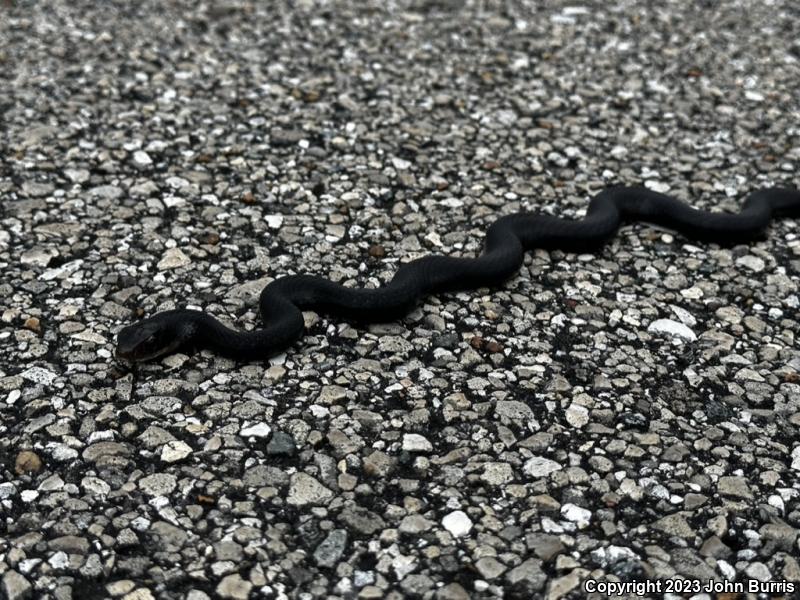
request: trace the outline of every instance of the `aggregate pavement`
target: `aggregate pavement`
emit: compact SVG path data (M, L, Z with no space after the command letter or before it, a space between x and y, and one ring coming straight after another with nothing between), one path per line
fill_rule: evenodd
M347 2L93 2L4 2L0 12L0 597L57 599L434 598L585 598L587 581L730 581L800 585L800 352L800 222L776 221L762 241L731 247L703 244L642 224L629 225L595 255L531 251L520 273L503 287L430 297L403 320L365 328L308 312L306 336L286 353L263 363L239 364L204 351L129 368L114 359L114 333L138 317L181 305L201 308L241 328L258 327L257 294L266 282L287 273L310 272L353 286L380 286L402 262L428 254L476 255L486 227L501 214L530 209L577 219L594 193L612 184L643 184L705 209L735 211L748 190L800 184L800 8L790 1L658 2L381 1Z

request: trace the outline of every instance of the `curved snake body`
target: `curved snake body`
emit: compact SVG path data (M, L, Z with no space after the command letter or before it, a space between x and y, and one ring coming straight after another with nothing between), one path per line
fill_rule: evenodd
M672 197L641 187L617 187L603 190L591 200L584 219L571 220L535 213L517 213L501 217L487 229L483 253L474 259L434 255L421 258L402 265L388 284L376 289L349 288L320 277L307 275L284 276L265 286L260 297L260 309L264 327L253 331L235 331L204 312L184 309L165 311L124 328L118 334L117 357L133 362L153 359L187 347L206 348L231 358L247 361L264 359L285 349L301 337L304 331L303 310L310 310L361 322L384 322L397 319L408 313L422 297L431 294L499 285L519 270L526 250L538 248L585 252L596 249L613 236L623 222L643 221L669 228L693 239L724 244L747 242L759 238L773 217L800 217L800 190L776 188L755 191L748 196L739 214L713 213L695 209Z

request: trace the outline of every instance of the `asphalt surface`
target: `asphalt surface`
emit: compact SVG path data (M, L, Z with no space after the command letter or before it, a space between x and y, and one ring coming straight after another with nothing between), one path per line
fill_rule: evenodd
M519 275L502 288L431 297L402 321L366 328L308 313L308 334L285 354L262 363L237 364L204 351L130 369L113 358L115 331L143 315L178 306L201 308L241 328L258 327L257 294L266 282L288 273L315 273L352 286L380 286L402 262L428 254L476 255L486 227L500 215L526 209L579 218L592 194L611 184L643 184L709 210L736 211L747 191L772 185L797 186L800 160L800 10L791 2L434 2L5 2L0 10L0 598L240 599L249 598L606 598L586 591L603 583L661 581L682 596L646 589L640 597L687 597L711 579L790 596L800 583L800 352L800 222L780 221L758 243L729 247L702 244L644 225L630 225L596 255L532 251Z

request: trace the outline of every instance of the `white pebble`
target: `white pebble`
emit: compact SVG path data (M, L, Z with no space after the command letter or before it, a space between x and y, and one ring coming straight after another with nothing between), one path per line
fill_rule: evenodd
M798 446L793 449L791 456L792 456L792 463L791 468L795 470L800 471L800 446Z
M456 510L445 516L442 520L442 524L450 533L454 537L461 537L467 535L473 527L473 522L462 510Z
M665 335L687 341L696 341L697 336L690 328L683 324L670 319L659 319L652 322L648 327L648 332Z
M574 427L581 428L589 422L589 415L588 410L586 407L572 403L566 410L565 414L567 422Z
M279 229L282 225L284 219L283 215L265 215L264 218L269 228L274 229Z
M762 272L765 268L765 261L759 257L752 255L748 254L740 257L736 259L736 265L742 266L754 272Z
M163 447L161 453L161 460L165 462L176 462L184 459L192 453L192 448L184 442L179 440L174 440L166 443Z
M47 562L55 569L65 569L69 564L69 556L63 551L58 551L49 558Z
M591 511L578 506L574 504L569 503L561 506L561 515L569 521L577 524L580 529L584 528L588 526L592 515Z
M268 437L271 431L271 427L265 423L260 423L240 429L240 435L243 437Z
M434 450L432 445L424 436L417 434L404 434L403 438L402 447L404 451L413 452L426 452Z
M40 367L31 367L20 373L21 377L26 380L47 385L51 384L57 376L57 374Z
M133 160L136 165L140 167L147 167L152 165L152 160L149 155L144 151L140 150L135 152L133 156Z
M655 180L648 180L644 182L645 187L653 191L660 193L666 193L670 190L670 186L668 184Z
M407 170L412 164L408 161L393 156L392 161L393 166L398 170Z
M563 468L560 464L552 460L539 456L535 456L527 460L523 468L524 472L530 476L536 478L546 477L546 476L555 471L560 470Z
M95 477L87 476L82 479L81 483L81 487L92 495L101 496L106 496L110 491L110 485L102 479Z
M25 490L21 492L20 496L23 502L28 503L32 502L38 498L39 494L36 490Z

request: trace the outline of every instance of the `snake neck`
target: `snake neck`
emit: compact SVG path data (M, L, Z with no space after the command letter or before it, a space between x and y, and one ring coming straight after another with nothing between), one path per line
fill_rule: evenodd
M298 310L269 322L262 328L250 331L236 330L228 327L213 317L205 313L195 313L192 317L194 328L190 344L196 347L208 349L226 357L236 360L250 360L260 356L265 359L290 345L302 336L304 328L302 313Z

